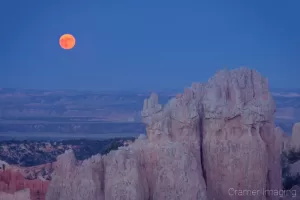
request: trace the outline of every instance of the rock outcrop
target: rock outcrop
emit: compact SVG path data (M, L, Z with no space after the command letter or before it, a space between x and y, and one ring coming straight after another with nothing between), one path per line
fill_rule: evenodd
M0 200L31 200L30 197L30 190L28 189L24 189L26 190L21 190L16 192L12 194L8 193L0 192Z
M81 164L77 164L73 152L69 151L58 158L55 174L51 182L46 196L46 200L147 200L260 200L277 200L279 196L264 195L263 190L281 190L281 179L280 156L282 149L282 137L274 135L279 131L274 127L273 118L275 104L268 89L268 82L257 71L241 68L230 71L225 70L219 72L205 84L194 84L189 88L185 89L183 94L179 94L164 106L160 105L156 94L152 94L149 99L145 99L142 114L143 120L147 127L147 138L141 137L131 144L103 156L97 155L85 161ZM249 191L240 195L237 191L245 191ZM250 191L259 191L254 196Z
M0 195L0 199L5 197L5 200L10 198L15 199L20 199L22 195L24 189L28 189L29 193L29 198L25 197L21 200L25 200L29 199L34 200L38 199L40 200L44 200L47 190L49 182L48 181L34 180L26 180L23 175L19 172L14 171L10 169L6 170L0 170L0 192L2 192ZM27 192L24 193L26 197L27 193Z
M7 162L0 160L0 170L10 169L10 166Z
M290 147L289 146L290 140L290 136L285 133L280 127L276 127L275 130L275 135L277 140L281 145L281 152L288 152Z
M296 123L295 123L292 130L292 135L289 139L288 143L288 147L287 150L289 151L293 150L294 151L300 151L300 122Z
M102 163L101 155L94 156L89 159L84 161L79 165L76 162L75 156L72 150L68 150L63 154L58 157L56 169L54 173L53 179L51 180L50 187L46 195L46 199L65 200L71 199L76 200L88 199L99 200L103 199L103 188L100 184L104 181Z
M25 178L31 180L37 179L44 180L51 180L51 178L53 171L53 167L55 164L55 162L51 163L48 163L40 165L28 167L18 167L17 170L20 171Z
M203 102L203 144L202 142L204 168L206 171L206 177L208 188L208 195L210 199L232 199L228 194L228 189L233 188L236 190L245 190L245 188L252 190L261 190L271 188L276 189L280 189L280 150L275 144L274 126L272 122L272 117L275 110L275 105L269 92L267 82L257 72L245 69L229 71L221 71L209 81L205 88L205 92ZM265 199L266 197L258 195L250 199ZM245 197L235 197L234 199L245 199Z

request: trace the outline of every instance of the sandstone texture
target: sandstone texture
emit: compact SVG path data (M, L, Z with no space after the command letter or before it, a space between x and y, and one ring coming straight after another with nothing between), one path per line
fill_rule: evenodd
M12 194L8 193L0 192L0 200L31 200L30 197L30 190L28 189L24 189L26 190L21 190L16 192Z
M2 192L0 195L0 200L2 198L6 200L6 197L8 200L11 199L21 199L28 200L26 199L35 200L44 200L47 190L49 182L48 181L36 180L26 180L23 175L19 172L9 169L7 170L0 170L0 192ZM24 194L24 198L22 199L22 194ZM27 194L28 192L29 196L27 198ZM26 189L25 192L22 190Z
M67 151L57 159L55 170L46 195L46 200L278 200L279 196L259 194L255 195L247 194L239 195L230 191L246 190L250 191L277 190L282 189L280 155L284 147L284 142L282 131L274 126L273 117L275 110L275 104L269 91L267 80L254 70L246 68L241 68L230 71L226 70L220 71L205 84L194 83L191 87L184 90L183 94L179 94L163 106L158 103L158 96L153 93L149 99L145 99L142 112L143 121L147 127L147 136L140 136L135 142L103 156L96 155L80 163L77 162L72 151Z
M275 104L268 89L268 82L256 72L245 68L231 71L221 71L209 81L205 88L205 92L203 100L203 140L202 144L204 168L206 171L206 180L208 187L207 193L210 199L245 199L245 196L228 196L228 189L233 188L239 190L245 190L245 188L252 190L275 189L280 189L281 186L280 159L281 148L276 143L276 138L274 133L273 114L275 110ZM258 195L256 196L251 196L251 199L266 199L265 196Z

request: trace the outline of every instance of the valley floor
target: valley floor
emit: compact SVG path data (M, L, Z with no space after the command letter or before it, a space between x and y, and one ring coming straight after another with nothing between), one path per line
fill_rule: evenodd
M102 140L114 138L120 138L135 137L139 135L140 134L134 133L118 133L100 134L80 133L57 133L49 132L29 133L9 132L0 132L0 140L9 140L13 139L18 140L26 140L24 139L31 140L51 140L72 139L89 139Z

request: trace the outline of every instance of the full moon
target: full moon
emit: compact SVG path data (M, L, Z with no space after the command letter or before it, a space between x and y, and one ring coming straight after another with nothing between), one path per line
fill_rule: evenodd
M59 40L59 45L60 43L61 48L68 50L73 48L75 45L75 37L73 35L69 34L65 34L61 36Z

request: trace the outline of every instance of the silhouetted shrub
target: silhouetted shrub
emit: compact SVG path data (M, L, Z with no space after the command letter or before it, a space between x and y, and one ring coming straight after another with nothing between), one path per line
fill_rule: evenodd
M285 190L289 190L290 189L294 186L296 185L300 186L300 174L294 175L296 176L291 176L290 171L289 165L294 163L300 160L300 151L297 151L293 149L287 153L286 152L282 153L281 159L282 173L283 187Z
M121 142L117 141L114 141L110 143L103 152L102 154L107 154L111 151L113 150L117 150L118 148L119 147L123 145Z
M292 164L300 160L300 151L295 151L297 150L293 149L287 154L287 157L289 164Z

